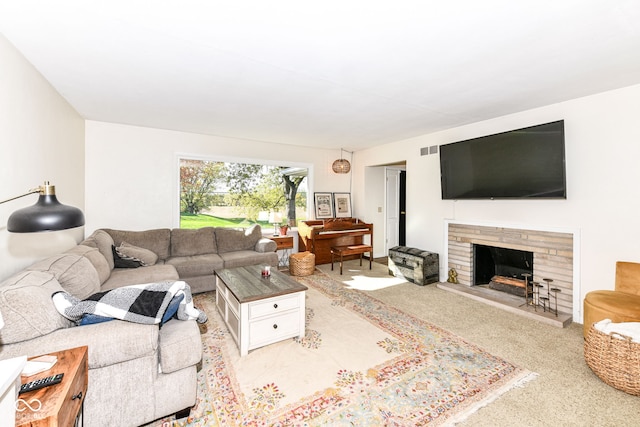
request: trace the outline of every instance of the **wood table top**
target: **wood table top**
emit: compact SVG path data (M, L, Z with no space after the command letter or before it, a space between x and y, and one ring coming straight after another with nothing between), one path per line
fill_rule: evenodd
M240 304L259 300L307 290L308 288L286 275L272 268L270 277L265 278L261 277L262 265L254 265L249 266L218 270L214 272L224 283Z
M61 383L21 394L20 398L34 405L36 400L40 402L41 408L36 412L28 410L16 412L15 421L16 426L42 427L57 426L72 426L80 409L86 395L88 382L88 346L84 346L51 353L57 357L57 362L51 369L28 377L23 377L23 383L51 376L60 373L65 374ZM4 425L1 419L0 425Z

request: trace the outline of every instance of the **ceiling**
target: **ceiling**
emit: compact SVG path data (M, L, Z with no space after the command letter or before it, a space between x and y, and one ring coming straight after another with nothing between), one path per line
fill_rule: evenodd
M290 1L146 0L0 0L0 31L85 119L289 144L356 150L640 83L640 2L636 0L414 0Z

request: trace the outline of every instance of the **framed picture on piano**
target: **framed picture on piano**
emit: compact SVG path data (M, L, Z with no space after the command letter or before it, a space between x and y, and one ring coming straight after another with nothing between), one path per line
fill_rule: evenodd
M351 204L350 193L333 193L333 197L335 213L335 218L345 218L352 217L352 211Z
M332 193L326 193L316 192L314 193L315 211L315 219L326 219L333 218L334 211L333 204Z

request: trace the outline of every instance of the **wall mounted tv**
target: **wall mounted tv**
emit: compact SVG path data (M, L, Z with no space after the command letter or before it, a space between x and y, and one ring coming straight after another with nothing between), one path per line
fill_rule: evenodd
M564 120L539 125L453 143L440 146L440 160L442 199L520 199L533 198L566 199L566 184L564 130Z

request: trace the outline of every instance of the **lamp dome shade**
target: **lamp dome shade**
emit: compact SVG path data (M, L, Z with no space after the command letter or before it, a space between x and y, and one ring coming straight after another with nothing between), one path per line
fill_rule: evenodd
M46 231L54 231L68 229L85 225L84 215L80 209L70 206L64 205L59 202L54 194L41 194L36 204L32 206L20 209L12 213L7 222L7 231L17 233L24 233Z

